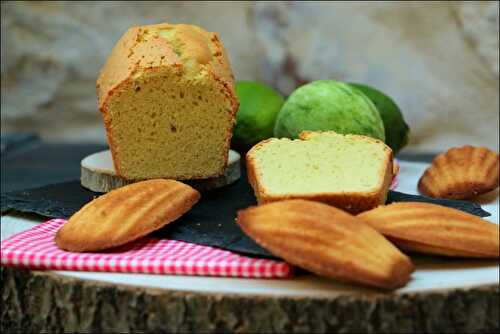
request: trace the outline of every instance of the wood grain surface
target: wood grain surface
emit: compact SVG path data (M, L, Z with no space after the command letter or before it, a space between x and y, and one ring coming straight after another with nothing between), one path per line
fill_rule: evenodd
M120 177L116 175L113 164L110 151L106 150L89 155L84 158L81 163L81 173L80 180L83 187L95 192L107 192L134 182ZM241 175L241 166L240 162L241 158L240 154L230 149L228 157L228 164L222 176L205 179L184 180L183 182L190 185L200 191L207 191L223 187L233 183L239 179Z
M438 290L424 293L398 294L341 294L329 298L313 297L291 297L185 292L136 287L81 280L52 273L5 267L1 267L2 289L1 332L198 332L202 333L217 332L346 332L497 332L499 328L499 285L489 285L465 289Z

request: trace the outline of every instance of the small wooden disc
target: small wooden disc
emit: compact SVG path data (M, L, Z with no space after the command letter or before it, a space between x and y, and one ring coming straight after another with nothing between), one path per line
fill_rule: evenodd
M115 189L140 180L128 180L116 175L110 150L100 151L84 158L81 162L81 185L86 188L96 192L108 192ZM222 187L230 184L238 180L241 174L240 169L240 154L230 149L228 156L228 165L223 175L217 177L205 179L181 180L183 182L190 185L200 191L206 191Z

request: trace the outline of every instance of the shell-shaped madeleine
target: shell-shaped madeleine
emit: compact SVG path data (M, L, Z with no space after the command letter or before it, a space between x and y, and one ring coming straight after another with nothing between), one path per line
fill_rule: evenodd
M200 198L199 192L187 185L173 180L155 179L135 183L114 190L95 199L84 206L69 219L56 234L55 241L58 247L65 250L78 252L89 251L96 251L115 247L137 239L150 233L177 219L191 208Z
M393 289L405 285L409 280L414 267L409 258L403 254L377 231L357 218L340 209L321 203L298 199L281 201L248 208L238 212L237 222L245 233L266 249L290 263L320 275L343 281L360 283L389 289Z
M481 194L491 191L499 186L499 154L483 147L475 147L467 145L459 148L451 148L446 152L437 156L433 161L431 165L424 173L420 179L418 184L418 188L421 193L428 196L436 198L459 199L468 199Z
M499 258L499 226L476 216L454 209L429 203L409 202L400 202L380 207L361 213L357 217L378 231L402 249L417 252L447 256L485 258Z

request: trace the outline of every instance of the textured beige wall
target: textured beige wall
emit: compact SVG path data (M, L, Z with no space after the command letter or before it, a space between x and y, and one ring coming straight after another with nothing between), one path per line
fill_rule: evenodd
M402 2L398 3L322 2L217 2L178 3L172 2L117 2L109 3L36 1L32 2L2 2L1 68L2 100L2 131L36 131L46 138L73 141L106 140L97 108L94 84L97 73L119 36L131 25L163 22L198 24L208 30L219 32L228 51L237 79L256 79L268 82L286 94L302 83L312 80L330 78L371 84L389 93L400 105L412 130L411 142L407 150L440 150L467 143L486 146L498 150L499 118L499 25L498 2Z

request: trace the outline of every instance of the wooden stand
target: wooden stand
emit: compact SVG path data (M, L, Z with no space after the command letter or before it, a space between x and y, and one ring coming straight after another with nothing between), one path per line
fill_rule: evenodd
M118 332L248 332L252 333L291 332L441 332L499 332L499 285L490 285L465 289L446 289L429 292L408 294L400 293L340 293L336 296L318 297L263 296L259 295L206 293L137 287L73 278L52 273L8 267L1 267L2 289L1 332L101 332L105 333Z
M127 180L116 175L110 151L106 150L85 157L81 162L81 182L82 186L96 192L107 192L137 181ZM200 191L206 191L222 187L230 184L236 181L240 178L240 156L236 151L230 150L228 157L228 165L223 175L219 177L204 179L182 181Z

